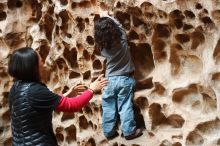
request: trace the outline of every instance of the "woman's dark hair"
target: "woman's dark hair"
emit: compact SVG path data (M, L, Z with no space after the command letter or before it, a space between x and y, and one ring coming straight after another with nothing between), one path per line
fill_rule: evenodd
M40 81L39 66L39 59L38 55L33 49L28 47L24 47L14 51L9 60L8 67L8 73L13 77L16 79L20 80L31 81Z
M95 21L94 30L94 36L96 45L101 51L103 48L107 49L111 49L112 47L112 45L114 45L118 43L120 43L120 39L121 35L122 35L119 27L118 26L111 18L107 17L103 17Z

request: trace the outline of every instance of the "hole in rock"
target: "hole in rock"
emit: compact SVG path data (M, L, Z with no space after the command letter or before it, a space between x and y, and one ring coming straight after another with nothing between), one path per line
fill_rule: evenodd
M219 39L215 47L213 55L214 58L220 57L220 39Z
M73 9L77 8L77 3L75 2L74 1L71 5L72 10Z
M6 146L12 146L12 138L10 138L12 137L8 138L4 141L3 145Z
M139 36L136 31L132 30L131 30L128 35L128 39L131 40L135 40L139 39Z
M194 19L196 17L194 13L193 12L189 10L185 10L184 13L187 18Z
M17 46L18 46L24 42L24 38L23 40L22 35L24 33L10 33L6 34L6 35L4 39L7 45L11 47L12 48L17 48Z
M99 19L100 19L100 15L99 14L95 14L94 17L93 21L95 22L96 21Z
M96 146L96 144L95 139L91 138L86 142L86 144L84 145L89 146Z
M66 140L69 144L70 143L74 141L76 141L76 128L73 124L68 127L66 129L65 127L66 135L67 133Z
M83 50L83 56L86 61L89 61L91 57L90 56L89 52L87 50Z
M92 115L93 113L91 108L87 105L86 106L85 105L83 109L85 113L85 114Z
M64 111L61 119L61 122L68 120L73 120L75 116L74 113L64 113Z
M86 40L88 44L93 45L94 45L94 41L93 37L89 35L90 36L87 36Z
M85 18L85 21L88 25L89 23L89 18Z
M175 37L178 42L182 44L190 41L190 38L188 34L176 34Z
M212 11L212 16L214 19L219 21L220 19L220 9Z
M0 10L2 10L6 7L5 4L6 3L0 3Z
M42 44L39 48L39 53L41 57L43 62L45 62L46 59L49 53L50 49L50 48L47 43L48 42L42 42Z
M122 12L118 11L117 13L116 11L116 17L123 26L125 29L129 30L131 26L130 23L130 15L127 13Z
M82 1L79 3L79 7L84 8L90 8L91 6L91 5L90 1L89 1L83 0L85 1Z
M68 86L64 86L63 91L62 89L62 94L66 93L69 89L69 87Z
M203 134L204 135L215 135L217 131L218 132L220 129L220 120L217 118L214 120L203 122L197 125L195 129L199 131L199 133Z
M97 125L94 124L94 130L97 130Z
M108 10L109 7L108 6L105 2L101 2L100 5L101 9L105 11Z
M154 84L154 88L156 88L151 92L154 93L155 92L160 95L163 95L165 91L166 90L164 86L162 86L159 82L155 82Z
M50 16L50 14L45 14L39 25L40 26L40 30L45 32L46 34L47 39L50 41L52 40L52 34L55 22L54 23L53 17Z
M70 80L71 79L80 77L80 73L72 71L71 71L69 75Z
M72 38L72 35L69 33L66 34L68 38Z
M63 127L57 127L55 131L57 140L60 141L64 141L64 135L61 133L65 130L64 129Z
M83 80L87 80L91 78L91 71L89 71L91 70L87 71L84 73L83 74Z
M80 51L85 50L84 45L80 43L77 42L76 47L77 45L78 51Z
M136 28L137 27L141 25L146 24L144 22L137 17L136 16L132 16L133 24Z
M57 133L62 133L64 130L64 128L62 127L57 127L55 131Z
M137 91L145 89L149 89L153 88L152 76L151 78L143 79L145 80L138 81L135 87L136 92Z
M215 72L212 76L212 80L220 80L220 72L216 73Z
M220 137L217 141L217 145L220 145Z
M129 6L127 9L127 12L130 14L138 17L142 15L142 12L140 8L136 6L134 7Z
M210 26L214 25L214 23L211 19L210 17L206 16L199 19L206 25Z
M137 45L133 43L129 43L131 53L133 62L134 62L135 68L136 68L135 73L135 78L138 80L146 79L147 76L151 73L155 66L154 65L153 55L151 49L150 45L147 43L143 43L137 44ZM140 85L147 85L148 87L151 86L148 81L144 80Z
M147 11L148 10L153 6L152 3L146 1L144 2L140 5L140 6L143 11Z
M217 104L215 99L211 99L213 98L208 95L209 94L202 93L203 99L203 109L205 113L208 113L216 111L217 107Z
M95 59L97 60L93 61L93 69L97 69L98 70L102 69L102 64L100 60L99 59Z
M152 121L152 129L153 129L157 126L161 124L167 124L167 120L165 116L161 111L161 105L157 103L154 103L150 105L149 108L149 114Z
M77 52L76 48L72 48L70 51L67 47L66 49L65 47L63 55L64 57L68 62L72 68L74 68L78 67L77 58Z
M195 32L191 33L192 44L191 45L191 49L195 49L201 44L204 42L205 42L205 37L201 31L193 31Z
M70 19L70 18L69 14L67 10L64 10L60 12L59 15L62 20L62 25L66 24Z
M78 28L80 32L83 32L85 28L85 24L84 19L80 18L82 17L77 17L76 20L77 24L77 28Z
M67 5L68 4L68 0L60 0L60 3L63 5Z
M205 14L209 14L208 10L207 9L203 9L203 11Z
M93 5L96 5L96 0L90 0Z
M122 6L120 2L118 1L116 5L116 8L120 8Z
M179 142L176 142L171 145L173 146L181 146L183 145Z
M202 9L203 7L200 3L196 3L195 8L198 9Z
M140 96L142 97L137 97L137 100L136 98L135 102L139 108L140 107L141 109L145 109L148 108L149 102L148 104L148 99L145 97Z
M183 30L185 31L195 28L190 24L184 24L183 26Z
M89 125L88 121L87 120L84 115L83 115L79 117L79 124L80 128L85 129L87 129Z
M64 135L61 133L56 133L55 136L56 134L56 138L58 142L63 142L64 140Z
M188 136L186 138L186 145L202 145L204 142L204 140L202 136L196 132L195 131L191 131L193 132L190 132Z
M170 27L166 24L156 24L155 28L154 29L154 35L158 37L164 38L168 38L170 36L171 32L171 31Z
M56 61L56 63L59 69L62 69L67 67L67 65L64 59L62 58L58 58Z
M0 11L0 21L1 21L5 20L7 16L6 12L2 11Z
M196 84L193 84L189 85L190 86L184 88L174 89L173 92L172 100L173 102L177 102L178 103L183 102L185 96L190 95L190 94L193 95L198 94L197 84L196 86ZM188 98L185 100L189 100L189 103L190 103L190 100L193 98Z
M142 128L140 129L146 128L143 116L141 113L141 111L137 104L135 104L133 105L134 111L134 116L136 123L137 128Z
M7 3L8 8L10 9L19 8L23 6L23 5L22 1L18 0L8 0Z
M146 18L149 19L151 19L157 17L155 13L150 12L146 12L144 13Z
M153 40L152 45L153 45L153 49L154 59L157 60L165 59L167 55L165 50L164 50L166 46L166 44L163 40L159 39L155 40Z
M9 108L7 111L3 112L2 117L2 118L4 121L9 122L10 120L10 113Z
M171 142L170 142L167 140L163 140L159 146L171 146Z
M177 9L174 10L169 13L169 18L172 19L184 19L185 17L182 12L183 11L181 11Z
M176 44L172 44L170 48L171 48L169 61L171 64L171 71L172 75L177 75L175 74L179 73L180 67L181 63L180 65L180 59L178 55L178 51L181 50L183 50L181 46L182 45Z
M174 21L173 19L174 26L178 29L182 28L183 26L183 21L180 19L175 19Z
M174 114L170 115L167 119L168 120L168 124L173 126L173 128L181 128L185 122L185 121L181 116L176 114Z
M2 106L4 107L8 106L9 100L8 102L9 98L8 100L9 96L9 92L2 92L3 97L2 102Z

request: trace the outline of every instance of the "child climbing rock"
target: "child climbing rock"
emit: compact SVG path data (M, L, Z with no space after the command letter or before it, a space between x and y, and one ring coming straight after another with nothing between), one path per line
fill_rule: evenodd
M102 118L102 126L104 134L109 140L117 136L116 127L117 117L119 114L121 125L122 131L125 139L129 140L133 139L142 135L141 129L136 129L136 123L134 119L133 102L133 97L134 93L133 89L135 84L135 79L133 78L133 74L135 69L131 57L127 42L126 34L122 27L120 23L112 17L106 16L107 17L102 17L95 22L94 29L94 34L96 46L100 52L102 56L106 58L107 62L106 61L106 66L105 75L108 80L108 84L104 90L102 101L102 107L103 111Z

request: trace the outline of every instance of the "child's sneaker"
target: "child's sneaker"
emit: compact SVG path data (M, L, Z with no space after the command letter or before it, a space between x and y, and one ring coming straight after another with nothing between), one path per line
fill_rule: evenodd
M133 134L126 136L125 137L126 140L131 140L140 136L143 134L141 129L140 128L136 129L136 130Z

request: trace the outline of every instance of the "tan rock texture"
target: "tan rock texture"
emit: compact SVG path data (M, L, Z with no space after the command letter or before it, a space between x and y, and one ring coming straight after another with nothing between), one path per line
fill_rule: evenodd
M0 145L11 145L10 119L8 105L8 92L13 82L7 73L7 62L12 51L20 47L29 46L38 51L42 57L47 69L44 80L50 89L60 95L73 85L80 83L88 84L102 72L104 67L104 60L94 49L93 25L95 20L106 10L112 11L114 16L121 22L127 33L128 41L136 68L135 76L138 82L136 88L134 100L135 106L135 113L138 127L145 127L143 136L134 140L126 141L121 135L110 141L103 136L101 126L101 94L96 95L90 103L78 113L54 113L54 130L61 146L106 146L169 146L202 145L207 146L220 145L220 72L220 0L214 0L102 0L0 0ZM119 127L118 132L122 134Z

